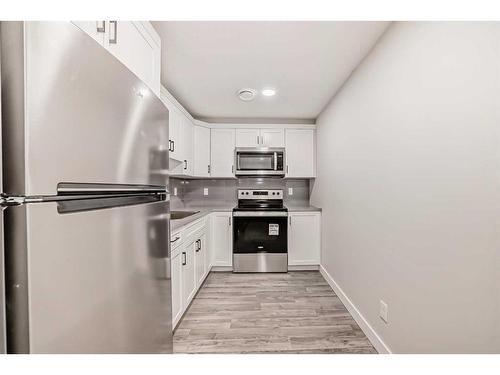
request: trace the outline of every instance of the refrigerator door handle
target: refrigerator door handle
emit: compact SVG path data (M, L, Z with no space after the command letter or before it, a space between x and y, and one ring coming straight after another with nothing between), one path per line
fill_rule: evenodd
M58 183L57 195L25 196L11 196L4 194L0 194L0 207L5 207L36 203L45 203L54 202L58 204L57 208L59 213L67 213L109 208L155 202L156 201L168 201L170 197L165 186L146 185L104 184L80 183Z
M133 194L154 193L167 194L169 193L165 186L155 185L120 184L92 183L80 183L60 182L57 186L57 196L96 194L94 195L115 194Z

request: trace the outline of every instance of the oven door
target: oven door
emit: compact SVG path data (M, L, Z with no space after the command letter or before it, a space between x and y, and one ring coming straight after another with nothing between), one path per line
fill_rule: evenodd
M287 254L287 216L259 216L260 212L253 213L242 211L234 214L233 221L233 254L273 253ZM282 214L286 215L286 212L280 213L275 214Z

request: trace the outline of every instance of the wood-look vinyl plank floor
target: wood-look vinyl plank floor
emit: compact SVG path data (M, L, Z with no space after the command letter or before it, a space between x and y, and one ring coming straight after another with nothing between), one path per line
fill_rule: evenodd
M174 333L174 353L377 353L374 348L331 288L318 271L298 271L285 274L252 274L210 273Z

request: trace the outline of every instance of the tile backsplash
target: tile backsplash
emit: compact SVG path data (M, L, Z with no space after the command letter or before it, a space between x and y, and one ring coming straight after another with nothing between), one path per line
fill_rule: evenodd
M188 179L170 178L171 205L171 209L178 209L191 207L222 206L237 206L237 189L284 189L284 203L295 204L309 204L309 180L305 179L251 178L229 179ZM293 195L289 194L289 189L292 189ZM206 188L208 195L203 195Z

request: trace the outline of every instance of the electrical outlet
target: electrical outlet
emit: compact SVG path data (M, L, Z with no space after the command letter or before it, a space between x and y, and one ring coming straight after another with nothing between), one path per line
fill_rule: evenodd
M288 190L288 195L293 195L293 188L289 187Z
M177 187L174 187L173 195L176 196L177 196Z
M208 188L204 188L203 191L204 196L208 196Z
M382 300L380 300L379 315L382 320L386 323L388 323L388 305Z

